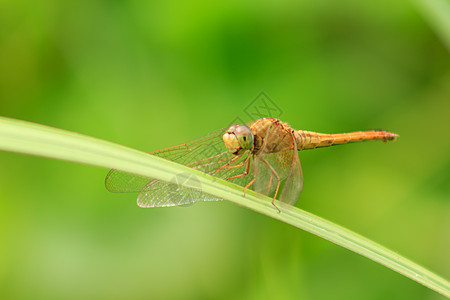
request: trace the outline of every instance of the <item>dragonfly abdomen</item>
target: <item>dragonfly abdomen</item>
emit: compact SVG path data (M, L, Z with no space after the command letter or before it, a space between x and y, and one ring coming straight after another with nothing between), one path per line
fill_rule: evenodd
M326 134L308 131L299 130L295 132L295 134L297 140L298 150L311 149L349 143L371 140L380 140L387 141L394 140L399 135L385 131L381 130L373 131L362 131L346 133L336 134Z

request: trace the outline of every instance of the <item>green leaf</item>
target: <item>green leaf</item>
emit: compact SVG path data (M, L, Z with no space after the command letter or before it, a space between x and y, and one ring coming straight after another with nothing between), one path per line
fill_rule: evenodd
M416 3L419 10L428 22L432 28L440 38L450 52L450 0L415 0Z
M420 283L450 298L450 283L442 278L419 265L372 241L338 225L295 207L288 207L280 206L281 214L272 206L271 199L249 190L244 197L242 187L227 182L189 168L145 153L140 151L103 140L34 123L0 117L0 149L2 150L46 157L70 161L108 168L114 168L139 175L160 179L166 181L172 181L177 174L188 173L198 178L202 191L238 204L307 231L362 255ZM181 184L189 184L188 180Z

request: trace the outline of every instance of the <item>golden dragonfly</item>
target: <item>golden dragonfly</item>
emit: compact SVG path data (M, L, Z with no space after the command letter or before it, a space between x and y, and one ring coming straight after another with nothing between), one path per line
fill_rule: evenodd
M255 191L272 197L272 204L278 209L274 202L277 198L282 202L293 206L297 202L303 187L303 176L298 151L356 142L373 140L390 141L395 140L399 135L381 130L361 131L336 134L326 134L301 130L295 130L286 123L274 118L262 118L247 124L238 124L222 129L186 143L152 152L150 154L185 165L189 167L242 186L244 193L249 188ZM191 204L200 201L217 201L221 199L192 188L184 187L174 182L166 182L112 169L108 174L105 181L106 188L112 192L139 192L138 205L142 207L161 207Z

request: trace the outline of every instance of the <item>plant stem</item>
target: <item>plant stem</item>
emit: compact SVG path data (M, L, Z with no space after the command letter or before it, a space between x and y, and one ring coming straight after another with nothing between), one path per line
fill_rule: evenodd
M295 207L287 207L279 203L281 214L273 207L269 198L252 191L247 191L245 197L240 186L221 180L179 164L159 158L137 150L110 142L76 133L28 122L0 117L0 150L15 152L52 158L87 164L101 167L118 169L126 172L170 182L177 174L188 173L197 177L203 192L228 200L314 234L362 255L418 282L423 285L440 293L445 296L450 297L450 283L444 279L417 264L374 242L338 225ZM188 185L189 180L181 184Z

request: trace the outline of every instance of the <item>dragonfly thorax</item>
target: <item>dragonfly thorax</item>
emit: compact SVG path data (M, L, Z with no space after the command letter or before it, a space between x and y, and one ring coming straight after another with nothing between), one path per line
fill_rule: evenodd
M254 144L254 137L252 132L250 128L244 125L231 125L223 135L223 140L225 145L232 154L239 155L246 151L251 150Z

